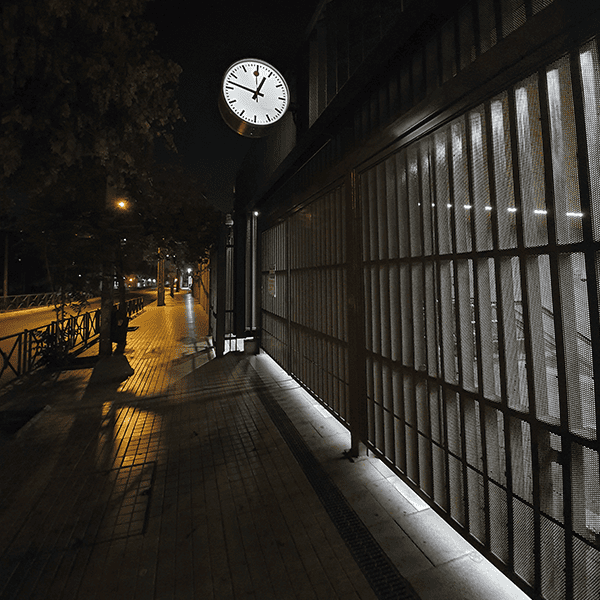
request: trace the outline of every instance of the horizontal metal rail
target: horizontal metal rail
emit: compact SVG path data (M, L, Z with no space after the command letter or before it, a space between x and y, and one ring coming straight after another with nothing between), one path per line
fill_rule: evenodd
M61 300L61 292L49 292L46 293L4 296L0 297L0 312L6 312L20 310L35 307L50 306L60 304Z
M94 343L100 332L100 309L70 317L61 322L53 321L47 325L7 336L0 337L0 387L15 379L33 371L46 364L49 350L59 345L66 353L73 353L84 349ZM143 297L139 296L126 301L126 315L130 317L143 309L144 303Z

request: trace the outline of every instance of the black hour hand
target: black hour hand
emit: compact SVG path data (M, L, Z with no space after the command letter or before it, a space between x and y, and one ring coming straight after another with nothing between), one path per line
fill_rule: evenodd
M257 102L258 100L258 95L264 96L264 94L260 93L260 91L262 87L266 80L266 76L265 78L264 76L260 84L254 94L253 97Z

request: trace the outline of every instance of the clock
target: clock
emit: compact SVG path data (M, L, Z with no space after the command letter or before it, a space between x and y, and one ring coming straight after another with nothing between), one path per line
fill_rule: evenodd
M234 131L243 136L250 137L260 137L266 135L281 119L285 114L289 106L290 99L289 88L283 76L275 67L259 59L243 59L232 64L226 71L222 80L219 102L219 109L224 120Z

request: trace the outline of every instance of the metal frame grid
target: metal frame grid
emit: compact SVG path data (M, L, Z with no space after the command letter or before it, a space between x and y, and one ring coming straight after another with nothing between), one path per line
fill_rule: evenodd
M281 366L294 375L319 398L344 422L349 420L348 409L349 368L346 308L347 301L346 214L345 186L342 184L318 197L284 222L263 233L262 246L262 346Z
M600 597L600 482L598 432L600 413L595 382L600 374L600 341L598 291L600 223L600 119L597 109L600 98L600 67L595 40L525 79L503 93L359 174L360 201L362 206L368 417L368 445L411 481L457 527L544 599L587 599Z
M352 428L349 416L362 414L351 405L361 400L350 387L349 361L363 361L366 381L366 442L457 528L537 598L586 600L600 596L600 473L599 448L600 405L595 383L600 377L600 115L600 66L597 40L593 40L424 137L349 176L344 184L322 194L262 236L262 311L263 347ZM355 266L351 259L356 246L363 279L355 290L348 282ZM357 313L351 304L357 290L365 303ZM362 235L352 236L351 219L356 218ZM364 326L364 345L352 332Z

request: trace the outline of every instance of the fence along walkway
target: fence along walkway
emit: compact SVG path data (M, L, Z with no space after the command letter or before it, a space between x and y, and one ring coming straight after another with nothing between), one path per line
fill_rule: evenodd
M76 352L84 349L97 341L100 330L100 309L69 317L60 326L58 321L53 321L47 325L7 336L0 337L0 355L2 362L0 369L0 387L15 379L33 371L43 365L46 355L47 349L60 341L64 343L69 352ZM142 296L125 301L128 316L135 314L143 309L144 302Z
M0 297L0 312L20 310L28 308L46 306L51 306L60 302L60 293L54 292L50 292L48 293L4 296Z

